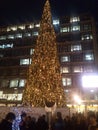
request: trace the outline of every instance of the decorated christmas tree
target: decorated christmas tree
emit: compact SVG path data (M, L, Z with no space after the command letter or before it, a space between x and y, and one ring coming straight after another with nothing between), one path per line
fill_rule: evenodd
M45 105L51 106L52 104L57 103L55 104L59 107L61 107L65 105L65 95L63 87L62 88L62 83L60 71L60 66L58 57L57 52L56 36L55 33L52 23L51 9L50 8L49 0L47 0L45 4L43 12L42 17L40 24L39 34L36 45L34 53L32 57L32 62L30 66L29 65L29 69L27 81L24 91L23 96L23 103L31 105L35 107L45 107Z

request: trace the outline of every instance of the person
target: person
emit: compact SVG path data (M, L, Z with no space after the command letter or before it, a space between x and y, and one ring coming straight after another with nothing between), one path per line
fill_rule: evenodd
M88 130L98 130L98 123L97 123L95 114L93 114L89 116L89 123Z
M39 117L38 120L36 124L37 128L37 130L48 130L49 128L48 123L45 119L45 115L43 115Z
M13 122L14 121L16 117L14 113L10 112L6 115L5 119L2 120L0 124L0 130L12 130L12 126Z
M63 121L61 112L57 112L57 117L55 121L53 122L52 126L52 130L64 130L65 128L64 119Z
M22 112L21 116L21 120L19 124L19 126L20 130L26 130L26 122L27 114L24 112Z

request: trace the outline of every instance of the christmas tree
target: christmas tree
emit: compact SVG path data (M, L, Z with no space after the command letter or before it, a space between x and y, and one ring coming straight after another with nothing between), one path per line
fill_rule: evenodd
M58 57L57 52L56 36L55 33L52 23L52 19L50 5L48 0L47 0L45 4L42 16L42 19L40 23L39 35L37 41L34 53L32 57L32 62L30 66L29 67L28 77L26 85L24 90L23 97L23 103L27 104L32 105L35 107L45 107L45 105L49 105L56 103L57 106L60 107L65 105L65 97L64 90L62 86L62 83L60 71L60 66Z

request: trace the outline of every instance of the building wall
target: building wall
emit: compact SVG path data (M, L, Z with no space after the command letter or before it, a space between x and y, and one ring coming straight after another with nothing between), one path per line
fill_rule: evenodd
M96 28L95 23L93 17L92 17L88 15L80 15L82 16L77 16L65 17L53 20L53 23L57 37L57 45L58 53L60 64L60 69L62 76L62 82L65 89L65 93L67 96L67 101L73 101L73 94L77 94L81 96L83 100L86 98L85 94L86 90L84 88L83 90L81 79L83 74L92 74L97 72L98 63L97 56L98 56L97 51L97 47ZM34 52L34 48L36 44L36 40L38 35L38 31L40 26L39 22L32 23L26 24L9 26L1 28L0 31L0 97L2 102L6 100L9 102L10 101L21 101L22 95L23 90L25 85L28 71L29 64L31 64L31 58ZM96 92L93 97L94 100L97 99ZM87 90L88 96L91 92L92 91L88 90Z

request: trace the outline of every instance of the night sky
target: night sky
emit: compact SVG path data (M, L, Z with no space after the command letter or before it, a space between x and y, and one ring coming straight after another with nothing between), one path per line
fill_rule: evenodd
M45 2L45 0L0 0L0 26L4 25L17 24L17 23L32 22L33 20L34 19L40 19L42 14L43 7ZM57 16L70 15L75 14L88 12L92 14L96 19L98 22L98 0L50 0L52 12L53 17Z

